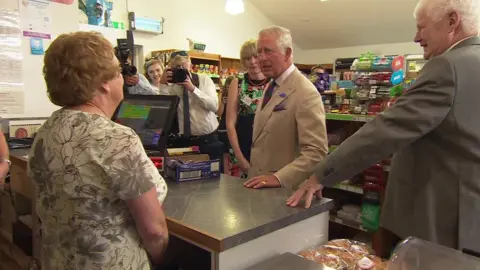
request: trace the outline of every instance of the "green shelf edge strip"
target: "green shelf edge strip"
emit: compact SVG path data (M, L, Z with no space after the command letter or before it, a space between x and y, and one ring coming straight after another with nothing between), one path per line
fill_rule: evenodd
M349 121L362 122L367 122L376 117L374 116L362 115L342 114L330 113L326 113L326 119L329 120Z

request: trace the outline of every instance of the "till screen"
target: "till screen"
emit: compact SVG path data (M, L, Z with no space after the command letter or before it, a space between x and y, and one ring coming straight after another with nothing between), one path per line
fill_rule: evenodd
M170 102L166 101L155 101L133 100L126 100L122 102L117 114L116 122L122 125L132 128L139 136L144 146L158 145L162 132L165 128L168 112L170 108Z

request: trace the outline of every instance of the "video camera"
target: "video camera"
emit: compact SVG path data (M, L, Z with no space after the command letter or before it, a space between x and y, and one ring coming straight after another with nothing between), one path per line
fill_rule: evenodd
M129 44L128 39L117 39L116 56L120 63L122 70L121 72L123 76L133 76L137 74L137 68L131 64L131 62L133 58L133 53L130 48Z

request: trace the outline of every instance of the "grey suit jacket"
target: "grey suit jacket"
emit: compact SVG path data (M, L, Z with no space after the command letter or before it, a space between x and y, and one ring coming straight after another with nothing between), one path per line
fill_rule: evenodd
M478 73L480 66L480 38L474 37L461 42L450 51L430 60L424 67L412 87L390 108L365 125L318 165L315 172L321 183L328 186L349 178L371 165L395 153L388 182L386 196L382 211L381 225L402 237L415 236L454 248L480 251L480 77Z

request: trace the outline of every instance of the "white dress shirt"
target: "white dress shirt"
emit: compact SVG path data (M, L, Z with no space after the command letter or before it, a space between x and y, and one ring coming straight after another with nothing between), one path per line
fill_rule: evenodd
M129 86L128 89L129 94L142 95L158 95L159 93L159 89L150 83L146 77L142 74L138 74L139 80L136 86Z
M279 77L275 79L275 81L277 85L276 87L277 87L281 86L290 75L295 71L296 67L293 63L289 68L282 73Z
M219 123L217 119L216 113L218 109L218 98L215 85L211 78L202 74L198 74L199 78L199 88L196 87L193 92L188 91L189 99L191 131L191 135L196 136L207 135L215 131L218 127ZM175 84L160 84L160 94L165 95L175 95L179 96L181 100L178 106L178 114L179 130L182 135L184 133L183 94L183 86Z

